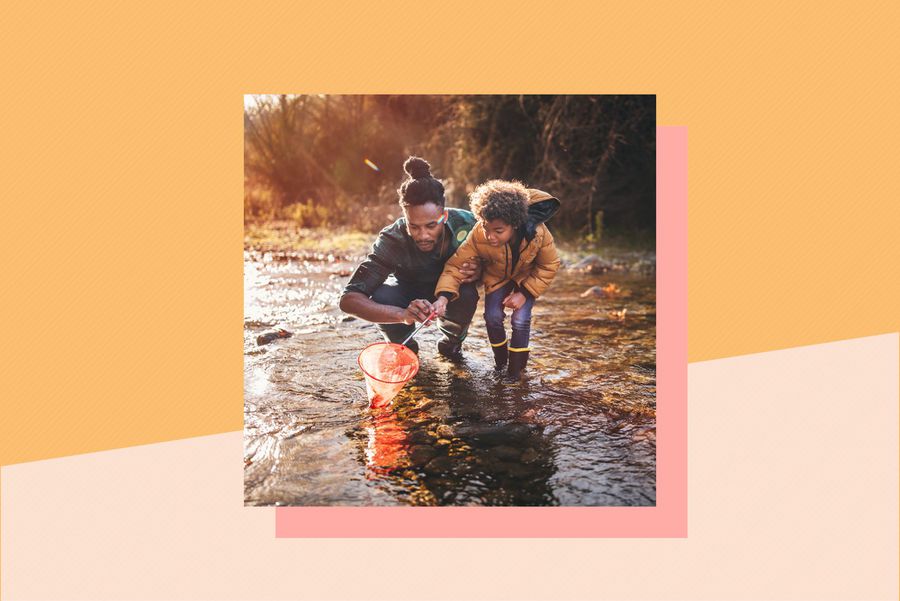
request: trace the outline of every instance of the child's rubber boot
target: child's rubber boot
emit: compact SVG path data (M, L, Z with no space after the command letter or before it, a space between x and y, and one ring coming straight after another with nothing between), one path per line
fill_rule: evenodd
M495 369L499 371L504 369L507 365L509 357L508 344L508 340L503 340L502 342L495 344L491 344L492 349L495 361Z
M509 381L517 381L520 379L521 373L525 368L528 360L530 349L526 347L521 349L510 347L509 352L507 379Z

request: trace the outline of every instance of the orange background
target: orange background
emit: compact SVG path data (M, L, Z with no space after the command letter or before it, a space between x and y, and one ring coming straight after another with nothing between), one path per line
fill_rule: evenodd
M355 2L319 7L304 3L257 5L157 3L153 7L109 2L35 4L14 0L0 7L4 133L0 146L4 207L3 376L0 463L5 464L240 429L242 425L242 97L244 93L308 92L657 93L659 124L689 126L689 360L696 361L900 330L898 223L897 35L900 3L713 3L639 4L480 2L473 11L459 3Z

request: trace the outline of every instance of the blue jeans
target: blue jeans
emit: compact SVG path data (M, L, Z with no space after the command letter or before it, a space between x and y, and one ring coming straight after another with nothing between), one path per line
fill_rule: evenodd
M514 289L515 283L511 281L509 283L490 293L485 297L484 314L487 332L492 345L497 345L506 340L506 333L504 325L505 311L502 302ZM530 335L531 315L535 299L527 291L521 290L527 299L520 309L513 310L510 320L512 332L508 345L512 348L523 349L528 347Z
M460 342L466 337L468 329L474 315L479 296L474 283L460 285L458 298L447 305L445 317L438 320L439 327L446 338L453 342ZM423 299L433 302L436 300L434 294L436 283L418 283L384 282L371 297L376 303L406 308L412 300ZM392 324L376 324L386 341L401 343L419 324L409 325L401 323ZM410 347L417 348L411 340Z

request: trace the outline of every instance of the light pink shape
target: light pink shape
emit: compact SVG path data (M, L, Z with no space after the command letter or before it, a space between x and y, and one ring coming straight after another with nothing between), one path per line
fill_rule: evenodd
M276 509L275 537L342 538L435 538L500 538L687 537L687 127L657 127L657 505L652 507L280 507Z

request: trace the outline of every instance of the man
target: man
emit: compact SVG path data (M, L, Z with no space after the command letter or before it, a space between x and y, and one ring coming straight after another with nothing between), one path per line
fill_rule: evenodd
M415 322L425 322L431 314L435 287L447 260L465 239L475 223L475 216L467 210L445 207L443 183L431 176L430 166L423 158L411 157L403 164L408 176L398 191L403 217L380 232L367 259L360 264L349 281L340 300L340 310L377 324L386 340L400 344L413 330ZM438 325L443 335L437 346L440 354L454 361L462 357L461 348L476 308L478 295L474 282L480 277L480 264L467 263L461 271L465 278L458 298L448 306ZM418 344L413 340L407 344L413 351L418 352Z

